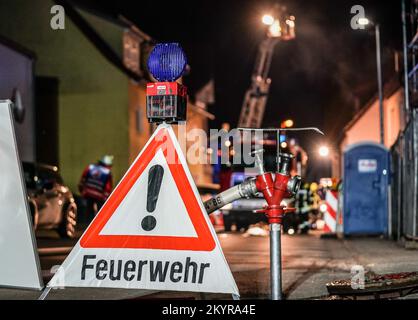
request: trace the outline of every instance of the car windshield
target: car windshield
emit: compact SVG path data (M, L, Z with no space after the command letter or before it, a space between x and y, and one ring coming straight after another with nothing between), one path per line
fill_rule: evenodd
M58 169L54 170L51 168L40 166L39 165L37 172L38 177L39 181L44 182L50 182L54 183L63 184L63 182L61 177L58 172Z
M35 189L38 187L42 187L47 184L55 184L53 183L63 184L63 181L57 170L53 167L39 165L37 166L32 163L23 163L23 167L24 175L25 182L28 189Z
M24 161L23 165L23 169L25 182L27 188L30 189L35 189L36 187L36 182L34 178L35 174L35 166L31 163L25 163Z

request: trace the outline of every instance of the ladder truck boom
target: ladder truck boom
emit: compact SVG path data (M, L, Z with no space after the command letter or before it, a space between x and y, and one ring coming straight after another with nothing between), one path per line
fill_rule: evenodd
M256 128L260 128L263 118L271 81L268 75L275 45L281 40L284 41L290 40L295 38L295 17L286 14L286 7L277 5L273 9L277 17L269 16L270 20L269 27L265 39L259 45L255 65L251 79L251 84L245 95L238 123L238 127Z
M274 47L279 40L276 38L265 38L260 44L258 50L255 67L252 75L250 88L246 91L238 124L239 127L248 127L259 128L262 121L269 91L271 80L268 76L268 73L270 68Z

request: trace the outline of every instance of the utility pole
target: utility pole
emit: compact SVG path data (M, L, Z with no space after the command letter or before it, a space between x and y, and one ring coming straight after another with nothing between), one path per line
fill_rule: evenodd
M376 52L377 76L378 85L379 107L379 113L380 135L380 143L384 146L384 117L383 94L383 85L382 68L381 49L380 30L380 26L378 23L374 23L367 18L359 18L359 24L364 26L369 25L373 25L375 28Z
M379 24L375 24L375 28L376 48L376 54L377 72L378 86L379 104L379 108L380 130L380 142L383 146L384 144L384 117L383 94L382 72L381 51L380 30L380 26Z

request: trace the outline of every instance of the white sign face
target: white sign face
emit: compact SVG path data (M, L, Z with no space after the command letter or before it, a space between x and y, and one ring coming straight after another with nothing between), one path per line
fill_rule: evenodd
M377 170L377 160L375 159L359 159L358 162L358 171L361 173L367 173L376 172Z
M10 101L0 101L0 216L0 286L40 289L43 287L42 280L40 275L39 260L37 252L35 239L33 233L25 186L24 186L20 160L17 151L11 106Z
M47 287L98 287L201 292L228 293L239 295L238 290L212 225L208 217L171 126L164 124L159 126L81 238L50 282Z

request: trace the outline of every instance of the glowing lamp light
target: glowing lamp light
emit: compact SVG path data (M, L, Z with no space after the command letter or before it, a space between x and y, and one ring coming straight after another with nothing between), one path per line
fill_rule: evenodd
M293 120L289 119L285 121L284 122L284 126L287 128L293 127L294 123Z
M368 18L363 17L358 19L358 23L361 25L368 25L370 22Z
M268 14L264 14L266 15L263 15L262 19L262 23L269 26L273 24L274 22L274 17Z
M319 208L320 210L320 212L325 213L327 210L328 209L326 204L324 203L322 203Z
M320 156L323 157L327 157L329 154L329 148L326 146L321 146L318 151Z
M171 82L176 80L182 76L185 70L187 63L186 55L183 50L178 43L160 43L155 46L149 56L147 65L149 71L156 80L161 81L169 81Z
M281 34L282 28L281 30L280 22L277 20L276 20L270 25L269 29L269 33L271 37L280 37L282 33Z
M290 18L286 20L286 24L291 28L294 28L295 26L295 19L292 15Z

